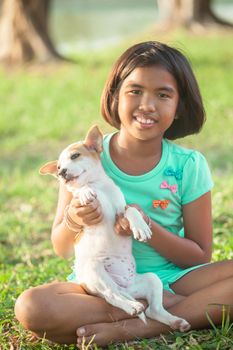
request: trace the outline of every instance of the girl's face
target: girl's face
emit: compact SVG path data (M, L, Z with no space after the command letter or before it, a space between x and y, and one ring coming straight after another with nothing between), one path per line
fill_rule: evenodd
M118 112L121 123L121 128L128 132L132 136L141 140L146 140L162 138L166 130L170 127L174 120L179 100L179 96L177 84L175 79L164 67L157 65L142 67L135 68L123 82L119 92Z

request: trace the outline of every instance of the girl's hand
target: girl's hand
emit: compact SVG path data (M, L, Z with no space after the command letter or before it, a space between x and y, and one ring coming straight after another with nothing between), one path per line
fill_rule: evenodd
M79 199L77 198L73 198L70 203L68 211L68 213L72 220L76 223L81 226L90 226L95 225L101 222L103 218L103 216L101 206L98 200L99 199L95 199L87 205L83 206L80 203Z
M132 232L130 228L129 222L124 216L124 214L121 214L116 216L115 226L114 227L117 234L125 236L129 236L132 235ZM139 211L143 218L146 223L148 224L149 220L148 216L144 213L142 209L136 204L131 204L130 206L135 208ZM126 208L128 207L127 205Z
M124 214L118 214L120 215L116 215L116 219L114 227L116 233L123 236L131 236L132 234L132 230L131 232L129 222L124 216Z

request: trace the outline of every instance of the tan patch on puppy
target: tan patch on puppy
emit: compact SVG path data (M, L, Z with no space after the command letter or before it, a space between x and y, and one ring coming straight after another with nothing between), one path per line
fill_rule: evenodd
M71 156L76 153L81 153L79 154L85 157L92 157L96 159L99 159L99 155L94 148L89 148L86 146L85 145L84 141L83 143L78 143L70 145L66 150L70 153Z

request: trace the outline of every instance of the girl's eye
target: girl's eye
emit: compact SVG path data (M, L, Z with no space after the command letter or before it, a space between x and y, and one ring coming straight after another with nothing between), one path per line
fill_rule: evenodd
M75 153L71 155L71 160L77 159L81 154L79 153Z
M161 98L168 98L169 96L167 94L163 93L159 93L158 96Z
M142 93L141 92L140 90L132 90L131 89L130 94L134 95L138 95Z

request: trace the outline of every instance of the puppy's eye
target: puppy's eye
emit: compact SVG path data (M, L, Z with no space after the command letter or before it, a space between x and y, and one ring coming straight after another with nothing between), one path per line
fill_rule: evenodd
M79 153L75 153L71 155L71 160L77 159L81 154Z

